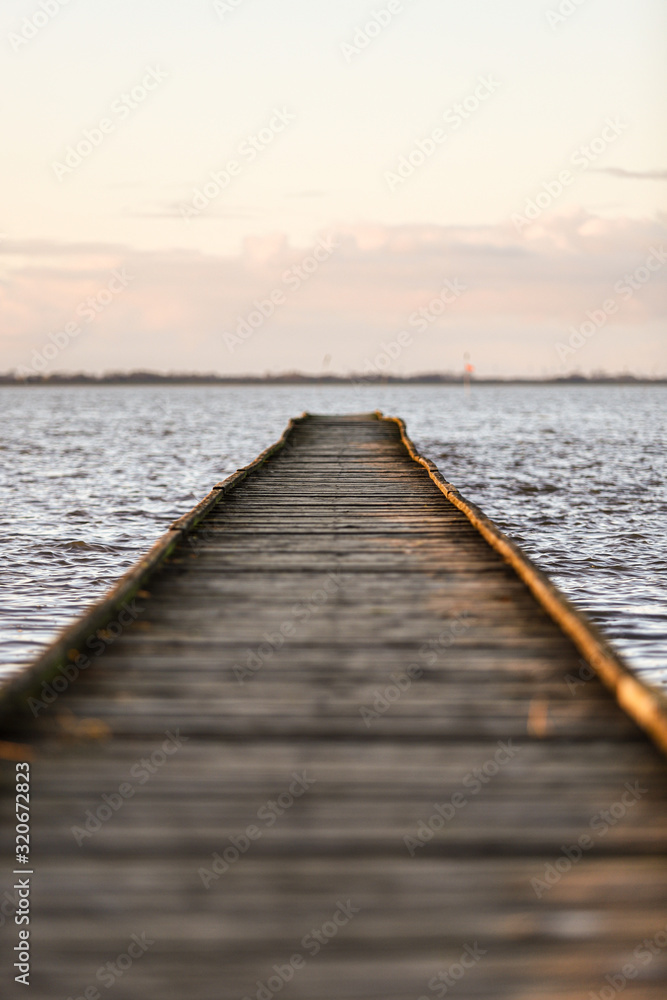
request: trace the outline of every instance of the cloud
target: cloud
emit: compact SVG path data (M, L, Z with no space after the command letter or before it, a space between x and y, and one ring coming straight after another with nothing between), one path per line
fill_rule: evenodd
M148 368L246 372L319 367L323 353L333 353L341 370L354 369L385 340L408 328L411 314L433 301L447 279L462 283L468 290L420 337L401 360L400 370L441 369L458 363L462 343L483 348L488 368L521 374L529 365L557 369L553 340L615 294L614 285L643 265L652 247L667 246L667 219L605 218L580 210L542 218L519 236L512 225L464 226L358 224L339 227L330 235L339 246L313 269L310 248L292 246L283 232L246 240L237 254L224 256L186 250L149 251L101 243L67 245L46 241L6 241L0 245L0 299L6 320L0 340L0 370L27 364L31 352L74 317L81 302L105 287L114 268L126 268L134 280L57 360L51 370ZM626 367L657 364L655 328L664 317L667 300L667 265L610 319L607 332L591 345L591 362L623 368L626 347L611 336L610 329L633 330ZM272 294L278 290L285 298L250 339L231 354L222 338L262 303L268 313ZM286 284L286 274L302 276Z
M634 171L616 167L607 167L603 168L597 168L594 172L607 174L616 177L627 179L650 180L654 180L658 181L667 180L667 170L641 171Z

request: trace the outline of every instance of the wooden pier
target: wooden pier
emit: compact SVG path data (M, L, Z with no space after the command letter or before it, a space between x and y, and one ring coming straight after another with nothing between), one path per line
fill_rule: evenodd
M491 1000L585 1000L622 995L629 1000L663 1000L667 993L667 765L667 715L663 697L639 683L596 631L489 521L415 453L400 421L370 415L299 418L275 446L223 484L172 528L110 594L70 629L0 696L4 890L0 933L3 997L180 1000L425 1000L445 996ZM11 963L18 932L7 904L14 881L14 759L31 763L31 989L15 983Z

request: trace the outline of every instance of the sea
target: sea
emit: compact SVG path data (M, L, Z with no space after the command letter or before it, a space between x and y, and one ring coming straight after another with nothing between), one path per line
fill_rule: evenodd
M22 670L56 634L109 588L176 518L191 508L217 482L248 462L279 437L289 418L304 413L350 413L376 410L403 418L416 445L466 497L478 504L602 629L635 670L649 683L667 688L667 386L567 384L563 385L364 385L337 386L116 386L0 387L0 678Z

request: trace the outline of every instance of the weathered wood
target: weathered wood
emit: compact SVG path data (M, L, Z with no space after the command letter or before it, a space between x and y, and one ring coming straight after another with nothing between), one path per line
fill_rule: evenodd
M132 934L146 934L155 944L113 983L113 997L206 1000L250 999L298 953L307 961L275 994L311 1000L416 1000L444 995L432 977L455 970L448 993L464 998L577 1000L601 992L628 962L638 970L622 991L629 1000L663 1000L667 983L667 948L654 943L665 929L667 800L665 760L592 672L586 654L660 743L663 702L635 679L602 638L506 538L414 452L401 423L368 415L295 420L275 447L215 489L194 511L175 522L161 543L94 610L73 626L0 699L7 748L32 754L33 890L33 995L48 1000L83 996L104 964L126 951ZM2 763L3 851L13 839L13 763ZM93 660L51 705L49 686L81 652ZM311 956L303 940L323 923L337 932ZM136 617L116 636L113 621L124 601L135 601ZM330 923L341 902L359 910L340 929ZM16 941L11 921L0 932L6 957ZM481 953L460 979L465 947ZM7 975L1 995L23 996ZM106 815L122 786L133 793ZM214 857L225 854L227 870L213 873ZM169 738L181 744L170 755L160 749ZM32 698L37 718L18 712Z

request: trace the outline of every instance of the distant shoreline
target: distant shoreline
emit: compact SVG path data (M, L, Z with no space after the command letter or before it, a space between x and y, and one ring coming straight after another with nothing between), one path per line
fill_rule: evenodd
M309 375L298 373L258 376L225 376L205 374L162 374L142 371L98 376L87 374L57 374L20 378L10 373L0 375L0 386L103 386L107 385L138 386L154 385L227 386L299 386L322 385L326 386L367 385L371 386L392 385L465 385L464 375L429 373L410 376L388 375L384 376L370 375ZM608 376L604 375L588 376L572 374L567 376L547 378L516 377L472 378L471 383L475 385L667 385L667 377L652 378L629 375Z

